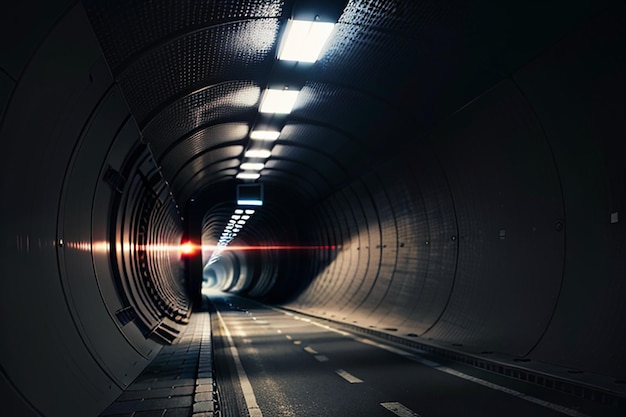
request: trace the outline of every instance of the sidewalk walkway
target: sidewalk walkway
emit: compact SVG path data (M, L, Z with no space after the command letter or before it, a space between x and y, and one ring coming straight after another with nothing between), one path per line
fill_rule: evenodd
M164 347L150 364L122 394L106 409L102 412L101 417L213 417L215 408L213 378L210 315L205 307L202 311L194 312L189 323L182 336L175 344Z

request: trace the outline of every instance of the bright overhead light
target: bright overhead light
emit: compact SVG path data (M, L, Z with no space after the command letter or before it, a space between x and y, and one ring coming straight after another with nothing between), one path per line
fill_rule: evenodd
M282 60L308 62L315 62L319 57L334 27L334 23L326 22L319 22L296 20L289 20L286 29L285 34L278 53L278 59Z
M241 217L241 215L232 215L231 218L237 220L239 220Z
M274 113L287 114L291 112L299 94L300 91L268 89L263 95L259 109L260 113Z
M257 149L253 150L249 150L245 152L244 156L250 158L268 158L271 154L272 153L268 150Z
M243 170L261 170L264 168L264 164L262 163L244 163L240 165L240 168Z
M237 199L237 204L241 206L261 206L263 205L263 201L258 199L239 199L238 201Z
M237 224L243 225L247 222L244 220L240 220L236 222L239 223Z
M237 209L233 212L236 214L242 214L245 212L241 209Z
M258 179L260 176L260 174L258 173L240 172L242 173L237 174L236 178L241 179Z
M251 215L255 213L255 210L250 209L246 209L245 212L245 214Z
M256 130L251 132L250 137L251 139L256 140L273 141L277 140L280 135L279 131Z
M247 220L250 219L250 216L248 215L245 215L241 216L242 221L243 220Z

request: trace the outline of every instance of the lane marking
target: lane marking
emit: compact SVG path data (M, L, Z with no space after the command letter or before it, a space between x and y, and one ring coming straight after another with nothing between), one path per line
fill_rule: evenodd
M353 375L342 369L339 369L335 371L338 375L347 381L352 384L357 383L363 383L364 381L358 378Z
M420 417L419 415L410 409L398 402L385 402L379 404L398 416L403 417Z
M285 338L289 340L292 340L292 336L288 335L285 335Z
M314 354L314 355L319 353L316 350L309 346L305 347L304 349L307 353Z
M296 340L292 342L296 345L300 345L302 342L298 340Z
M329 358L324 355L315 355L314 358L320 362L325 362L329 361Z
M247 408L250 417L264 417L258 405L250 382L244 369L237 350L231 335L219 311L217 311L217 315L224 329L228 344L230 345L230 354L234 361Z
M553 410L572 417L591 417L588 415L570 408L534 397L512 389L463 373L447 367L442 366L438 363L423 358L417 355L389 346L384 345L371 340L362 338L353 334L321 324L311 320L310 324L321 327L350 338L361 343L377 347L434 369L478 384L494 390L502 392L521 399ZM288 313L273 307L269 308L279 312L296 317L293 313ZM418 352L427 354L427 352L417 349Z

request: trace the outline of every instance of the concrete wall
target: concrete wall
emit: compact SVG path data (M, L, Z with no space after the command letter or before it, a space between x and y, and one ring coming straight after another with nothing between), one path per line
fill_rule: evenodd
M403 130L407 144L399 156L382 164L317 206L314 235L321 241L340 245L334 260L322 249L316 254L311 285L287 306L313 314L403 334L416 334L423 340L475 353L486 351L623 379L626 374L626 360L624 356L626 303L623 209L625 201L624 180L626 85L625 17L622 9L602 15L578 26L570 35L455 113L428 134L428 145L417 145L409 126Z
M0 321L3 334L0 346L0 395L3 411L14 416L79 416L96 415L116 398L163 346L138 323L152 303L134 301L128 284L137 281L133 276L116 280L114 268L124 269L115 258L140 259L138 251L132 247L132 226L123 215L114 216L113 210L124 210L124 200L135 200L132 211L141 205L146 188L141 183L136 192L128 191L138 180L140 171L149 174L156 171L156 165L149 159L129 161L131 155L150 155L141 143L139 131L120 91L110 74L82 6L55 2L43 2L38 5L16 6L3 15L0 72L0 108L2 112L0 138L3 160L0 166L0 180L3 196L0 208L1 228ZM150 211L147 221L155 244L180 243L181 221L171 203L171 196L164 191L161 206ZM163 284L175 289L182 273L178 259L170 254L156 253L145 261ZM129 166L125 185L105 178L109 169L122 171ZM162 192L165 188L162 178L151 185L151 192Z

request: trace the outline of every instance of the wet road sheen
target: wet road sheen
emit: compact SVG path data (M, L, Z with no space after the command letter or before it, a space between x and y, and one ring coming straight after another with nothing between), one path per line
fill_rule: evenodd
M412 353L406 353L312 321L306 317L262 305L239 297L220 295L211 298L235 348L240 366L239 378L252 388L246 400L252 416L284 416L288 417L323 416L379 416L384 417L403 416L464 416L583 416L588 415L575 409L522 395L511 389L501 390L487 382L478 382L464 374Z

